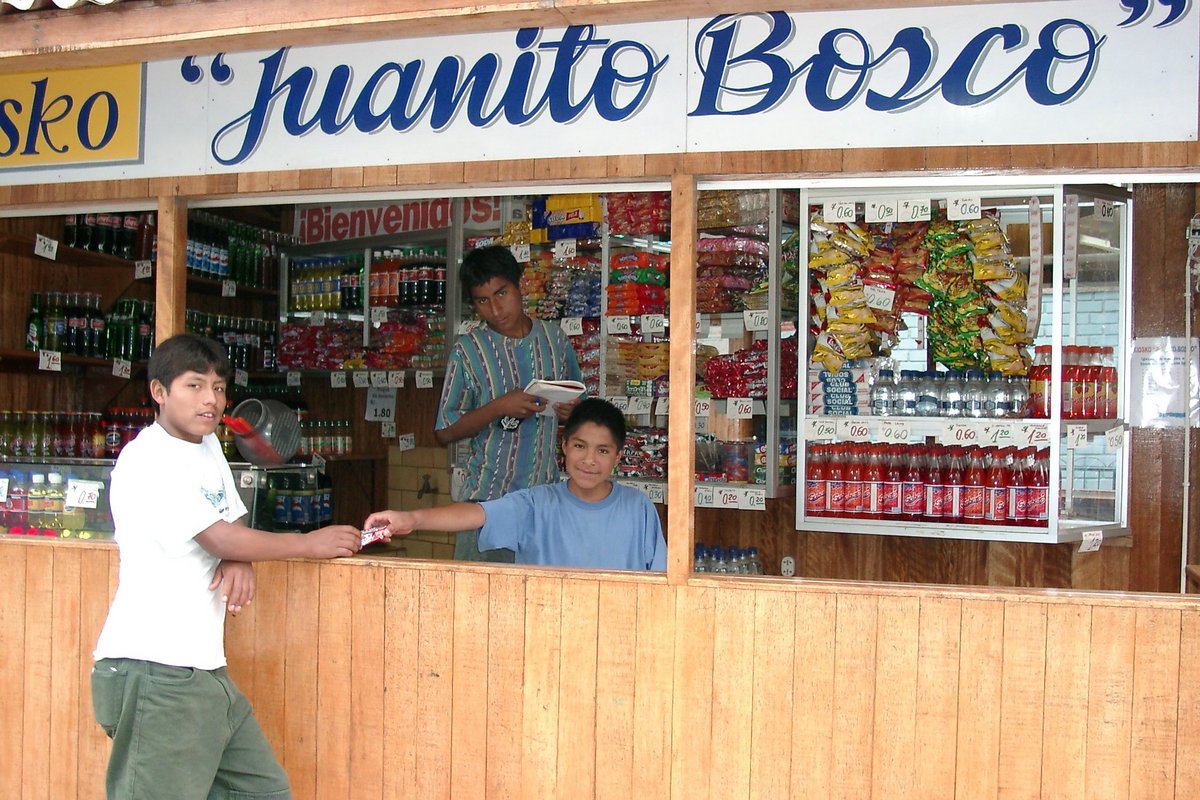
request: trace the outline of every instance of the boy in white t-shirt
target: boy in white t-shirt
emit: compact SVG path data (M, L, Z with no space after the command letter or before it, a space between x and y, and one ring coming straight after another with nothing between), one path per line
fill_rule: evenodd
M108 798L289 798L289 784L246 700L227 675L223 639L225 610L235 613L254 598L252 561L298 557L327 558L352 555L360 548L361 532L347 525L330 526L305 534L279 534L253 530L240 521L247 512L215 434L225 408L229 364L224 349L213 340L183 333L166 340L155 351L147 366L150 397L157 410L156 420L123 449L111 474L110 503L120 555L119 584L94 652L92 687L94 716L114 742L105 781Z

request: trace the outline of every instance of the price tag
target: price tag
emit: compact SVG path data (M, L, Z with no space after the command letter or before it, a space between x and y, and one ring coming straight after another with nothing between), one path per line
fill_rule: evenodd
M665 416L669 414L669 398L665 397L657 399L655 403L655 412L656 414Z
M711 399L705 398L695 399L694 408L694 415L697 417L702 417L706 418L710 416L712 405Z
M648 397L630 397L628 400L628 409L627 413L634 415L650 414L653 402L653 399Z
M312 311L309 320L309 326L322 327L326 324L326 312L323 310Z
M644 489L651 502L658 504L664 504L666 501L666 487L663 483L657 482L649 482L644 485Z
M738 420L749 419L753 418L753 401L749 398L728 398L726 406L726 415L728 419L734 419Z
M58 244L56 240L52 239L41 234L36 234L34 250L34 254L51 260L56 260L56 256Z
M360 370L352 372L352 383L355 388L367 388L370 384L369 374L365 371Z
M607 334L631 334L632 332L630 317L625 315L605 317L605 321Z
M235 385L244 387L248 386L248 382L249 380L247 371L243 369L235 369L234 376L234 381Z
M748 488L743 490L739 509L743 510L758 511L765 511L766 501L766 492L762 489L752 489Z
M1095 203L1095 216L1102 221L1110 222L1116 220L1116 204L1112 201L1100 198L1096 198Z
M373 326L377 327L387 321L389 308L376 306L370 309L370 321ZM462 329L467 323L460 323L459 334L467 332Z
M881 421L880 432L880 437L885 443L906 444L911 441L912 433L912 426L910 422L895 420L885 419Z
M288 371L286 377L286 384L290 387L297 387L301 385L301 374L297 371Z
M897 221L897 205L894 200L880 201L867 201L865 212L865 222L870 223L874 223L893 222Z
M927 221L931 219L931 201L927 199L922 200L914 199L900 200L897 206L897 221L902 222Z
M573 239L564 239L554 241L554 257L557 262L576 257L577 253L577 240Z
M807 418L805 421L805 439L815 440L834 439L838 436L838 421L834 419L814 418Z
M1047 424L1029 423L1025 423L1020 425L1017 431L1017 441L1023 445L1039 447L1048 445L1049 439Z
M236 297L237 291L237 286L235 280L225 279L222 282L222 297L230 297L228 298Z
M153 273L152 261L146 259L135 261L134 266L134 276L135 280L148 279L152 277Z
M716 488L714 492L715 505L719 508L738 509L741 503L742 492L741 488L722 486Z
M1082 424L1069 424L1066 429L1067 441L1066 446L1068 450L1074 450L1086 446L1087 440L1087 426Z
M417 370L415 374L416 389L432 389L434 384L433 377L433 373L430 371Z
M1011 445L1016 441L1016 424L1009 422L992 422L984 425L983 432L983 439L986 444L993 445L1000 447Z
M972 220L981 218L981 199L977 196L955 196L947 199L947 220Z
M561 319L560 326L565 335L572 336L583 335L583 321L582 317L566 317Z
M528 243L510 244L510 250L518 263L529 263L530 259L530 246Z
M694 488L694 504L696 507L707 508L715 507L714 486L696 485Z
M332 388L346 388L347 384L347 377L345 371L334 371L330 373L330 384Z
M64 506L76 508L96 509L100 492L104 486L103 482L87 480L69 479L67 483L64 499Z
M951 423L947 426L946 435L942 443L965 444L963 445L977 444L981 444L983 438L978 427L971 423Z
M373 370L369 372L370 378L370 386L373 388L386 388L389 386L387 372L383 370Z
M1099 550L1103 540L1103 536L1101 531L1085 531L1082 535L1082 539L1079 552L1094 552Z
M743 315L744 327L746 331L764 331L768 329L769 316L767 310L744 310Z
M659 335L665 334L666 329L667 319L665 315L659 314L646 314L641 316L640 327L642 334Z
M697 417L694 421L694 432L699 435L704 435L709 433L709 417Z
M402 452L415 449L415 433L407 433L399 436L397 445L400 451Z
M838 434L841 439L852 442L870 442L870 426L868 422L855 419L843 419L838 421Z
M863 286L863 291L868 307L890 312L893 308L896 291L888 287L871 284L867 284Z
M381 425L381 436L384 438L396 438L397 435L396 422L383 422Z
M127 379L131 378L131 368L132 364L129 360L117 358L113 362L112 374L116 377Z
M364 420L374 422L395 421L396 389L372 387L368 389Z
M1119 426L1105 431L1106 452L1118 452L1123 448L1124 430L1123 426Z
M405 388L405 372L402 370L394 370L387 373L387 385L392 388Z
M313 454L311 458L311 464L320 474L324 474L326 465L326 459L319 453L317 454Z
M0 478L0 503L4 503L7 502L8 494L9 478Z
M62 355L60 351L44 350L40 350L38 368L41 370L61 372L62 362Z
M833 200L835 201L826 201L823 206L823 214L824 220L828 223L839 222L854 222L856 218L856 203L853 201Z
M605 399L622 413L629 413L630 398L626 396L610 396Z

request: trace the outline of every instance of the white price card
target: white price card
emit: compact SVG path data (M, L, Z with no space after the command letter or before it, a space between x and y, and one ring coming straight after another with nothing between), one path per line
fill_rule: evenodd
M357 370L352 372L352 383L355 388L367 388L370 384L369 373L362 370Z
M856 218L856 205L855 201L835 200L830 201L826 201L823 206L823 214L824 220L828 223L841 222L854 222Z
M557 262L576 257L577 253L577 240L573 239L563 239L554 241L554 257Z
M744 327L746 331L764 331L768 329L769 317L767 310L744 310L743 316Z
M530 246L527 242L510 245L510 250L515 260L519 263L529 263L530 259Z
M1103 536L1101 531L1085 531L1082 535L1082 539L1079 552L1094 552L1099 550L1103 540Z
M0 478L0 503L6 503L8 496L9 478Z
M62 355L60 351L46 350L39 350L38 370L61 372L62 364Z
M632 332L630 317L626 315L620 315L616 316L610 316L605 318L605 323L607 334L631 334Z
M984 425L983 432L984 444L1000 447L1011 445L1016 441L1016 423L1008 422L989 422Z
M301 385L301 374L297 371L288 371L286 377L286 384L290 387L296 387Z
M310 326L321 327L326 324L326 312L323 310L312 311L309 320Z
M387 370L372 370L370 373L370 386L373 388L385 388L389 387Z
M234 381L235 385L244 387L248 386L249 379L248 372L243 369L235 369L234 376Z
M372 387L368 389L364 420L374 422L395 421L396 389Z
M628 397L628 413L632 415L637 415L650 414L653 402L653 399L649 397Z
M901 444L908 444L912 438L912 424L907 421L885 419L880 422L880 436L881 440L888 443Z
M1074 450L1085 446L1087 442L1087 426L1083 424L1068 424L1066 430L1067 442L1065 447L1069 450Z
M629 413L630 402L630 398L626 396L610 396L605 399L622 413Z
M738 508L742 510L759 511L765 511L766 503L766 494L764 489L747 488L742 490L742 497Z
M320 474L325 474L326 460L321 454L318 453L311 456L311 466L315 468Z
M1042 447L1048 445L1049 440L1048 427L1047 423L1024 423L1019 425L1017 432L1017 442L1024 446Z
M707 418L711 414L712 402L710 398L697 398L694 403L694 415L697 417L703 417Z
M929 221L931 217L931 201L927 199L904 199L897 202L897 222Z
M694 432L699 435L704 435L709 433L709 417L697 417L694 421Z
M659 335L664 334L666 330L667 320L666 316L661 314L643 314L640 319L640 329L642 334Z
M864 284L863 291L868 307L889 312L893 309L894 301L896 293L894 289L884 286L872 284Z
M1096 218L1102 221L1109 222L1115 221L1116 217L1116 204L1112 201L1100 198L1095 198L1095 214Z
M370 323L376 327L386 322L388 318L389 308L376 306L370 309ZM459 334L467 332L461 328L467 324L466 322L460 324Z
M415 449L415 433L408 433L399 435L397 445L401 452Z
M659 415L669 415L669 398L665 397L661 397L656 400L655 405L655 413Z
M432 371L424 370L419 370L415 372L415 384L417 389L432 389L434 384Z
M225 279L221 283L222 288L221 295L228 298L236 297L237 293L237 286L235 280Z
M807 418L805 421L805 439L814 440L836 439L838 435L838 420L834 419L816 418Z
M979 445L984 443L979 426L973 423L961 422L947 424L945 437L940 437L940 441L944 444Z
M981 206L981 199L977 196L955 196L947 198L947 219L952 220L972 220L979 219L982 213Z
M869 442L871 438L871 432L870 425L866 420L850 419L843 419L838 421L838 434L841 439L845 441L856 442Z
M694 507L708 508L715 507L714 486L696 485L694 488Z
M134 261L134 279L138 280L151 278L153 274L153 266L151 261L147 259Z
M874 200L866 202L865 213L865 222L870 223L878 223L893 222L897 221L897 203L893 200Z
M100 481L69 479L65 490L64 507L93 509L97 508L99 495L105 484Z
M741 503L742 491L740 487L720 486L715 488L715 504L717 508L738 509Z
M1124 430L1123 426L1118 426L1105 431L1106 452L1112 453L1118 452L1123 448L1124 436Z
M563 317L560 322L560 326L566 336L577 336L583 334L583 321L582 317Z
M647 482L644 486L644 490L651 502L658 504L664 504L666 501L666 485L660 482Z
M395 438L397 435L396 422L383 422L381 425L381 436L386 439Z
M36 234L34 250L34 254L51 260L55 260L57 251L58 243L57 241L41 234Z
M131 369L132 365L130 360L118 358L113 361L112 374L116 377L127 379L131 378Z
M405 372L402 370L393 370L387 372L387 386L394 388L405 388Z
M728 398L726 405L726 415L728 419L733 419L740 420L749 419L753 417L754 404L751 398Z
M331 388L347 388L347 377L345 371L334 371L330 373L330 382Z

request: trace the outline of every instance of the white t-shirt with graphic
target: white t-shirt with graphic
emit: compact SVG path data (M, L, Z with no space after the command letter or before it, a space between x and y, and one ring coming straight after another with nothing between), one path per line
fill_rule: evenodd
M198 445L175 437L155 422L124 447L111 474L110 503L120 555L119 586L94 652L94 658L129 658L210 670L226 665L223 643L225 609L219 592L208 589L219 559L205 551L193 538L218 520L233 522L247 513L215 434L206 436Z

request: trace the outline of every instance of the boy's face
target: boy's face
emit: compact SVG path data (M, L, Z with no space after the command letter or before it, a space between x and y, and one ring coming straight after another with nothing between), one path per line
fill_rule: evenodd
M620 450L611 432L607 427L591 422L585 422L565 439L563 446L565 467L569 477L569 488L576 496L589 501L597 501L606 498L611 489L609 480L619 459Z
M150 387L151 395L159 405L158 422L171 435L190 442L199 443L204 435L215 432L226 406L226 381L212 370L206 373L191 371L183 373L174 379L168 388L159 381L152 381Z
M518 286L509 281L499 277L494 277L485 283L470 289L472 305L492 330L510 338L520 338L527 334L526 318L522 296Z

